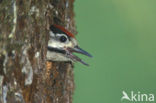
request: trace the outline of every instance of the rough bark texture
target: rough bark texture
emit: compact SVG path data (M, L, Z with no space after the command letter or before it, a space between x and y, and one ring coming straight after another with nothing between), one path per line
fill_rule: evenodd
M73 69L72 64L63 62L52 62L46 61L47 42L49 37L49 26L52 24L57 24L61 25L65 27L72 32L75 33L74 17L73 8L73 4L74 0L0 0L0 103L72 103L72 96L74 88Z

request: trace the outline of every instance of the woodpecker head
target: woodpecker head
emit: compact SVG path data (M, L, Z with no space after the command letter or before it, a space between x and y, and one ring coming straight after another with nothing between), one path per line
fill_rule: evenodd
M53 61L75 61L73 62L77 61L80 62L85 65L89 65L87 64L78 57L72 54L74 52L82 54L87 56L92 57L90 54L79 47L75 38L74 35L61 26L57 25L54 25L50 26L50 38L48 42L48 48L47 55L47 59Z

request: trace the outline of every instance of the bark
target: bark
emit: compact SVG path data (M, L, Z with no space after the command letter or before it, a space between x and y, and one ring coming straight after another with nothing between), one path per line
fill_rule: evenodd
M73 4L74 0L0 0L0 103L72 103L72 96L74 88L73 67L71 63L61 62L52 62L46 61L47 42L49 38L49 26L52 24L57 24L61 25L65 27L72 32L75 33L74 17L73 8Z

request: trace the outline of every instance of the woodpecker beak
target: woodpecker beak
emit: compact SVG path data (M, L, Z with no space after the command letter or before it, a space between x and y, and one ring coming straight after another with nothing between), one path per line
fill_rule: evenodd
M90 66L78 57L72 54L73 53L75 52L78 53L85 55L89 57L92 57L92 55L87 52L79 47L80 46L76 46L73 48L67 48L68 52L68 57L75 61L77 61L85 65Z

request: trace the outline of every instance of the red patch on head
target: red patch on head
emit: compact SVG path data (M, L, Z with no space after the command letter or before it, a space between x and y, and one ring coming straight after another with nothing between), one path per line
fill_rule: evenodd
M53 26L61 30L66 33L69 37L74 37L75 39L75 36L70 32L63 27L59 25L54 24Z

